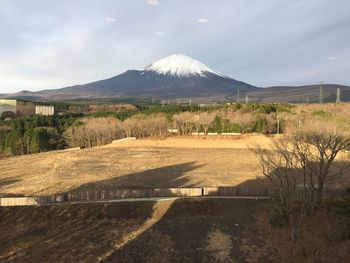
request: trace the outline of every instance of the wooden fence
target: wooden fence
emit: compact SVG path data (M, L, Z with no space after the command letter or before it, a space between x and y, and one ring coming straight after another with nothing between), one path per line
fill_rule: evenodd
M268 188L224 187L203 187L201 188L167 188L145 189L108 189L82 190L50 196L28 197L6 197L0 198L0 206L17 206L40 205L46 204L70 202L89 201L93 202L94 201L112 200L132 198L146 198L169 197L231 197L269 197L273 195L273 191ZM326 188L324 192L324 196L330 196L341 193L344 189L340 189ZM294 194L297 196L302 196L305 191L301 188Z
M191 197L202 196L202 188L160 188L158 189L118 189L96 190L87 190L75 191L67 194L67 200L70 201L108 200L128 198L141 198L164 197Z
M62 194L60 195L47 196L27 197L6 197L0 198L0 206L21 206L36 205L40 205L52 203L59 203L67 201L66 196L67 195Z
M197 188L167 188L145 189L108 189L86 190L81 190L52 196L30 197L6 197L0 198L0 206L15 206L38 205L68 202L91 201L124 199L131 198L146 198L169 197L190 197L213 196L240 196L269 197L269 189L252 189L236 187L205 187L201 188Z
M229 187L207 187L203 188L203 196L247 196L266 197L270 196L270 190L267 188L253 188Z

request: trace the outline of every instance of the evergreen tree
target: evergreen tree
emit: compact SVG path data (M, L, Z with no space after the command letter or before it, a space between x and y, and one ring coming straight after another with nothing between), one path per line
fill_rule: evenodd
M32 153L36 153L46 151L48 150L49 138L47 131L43 128L35 128L33 131L31 141L31 151Z

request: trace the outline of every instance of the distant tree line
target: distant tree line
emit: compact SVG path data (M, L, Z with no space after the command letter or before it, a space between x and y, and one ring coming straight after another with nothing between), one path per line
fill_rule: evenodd
M194 132L207 134L208 132L225 133L229 132L244 133L276 133L276 118L275 113L288 111L290 106L282 104L234 104L232 105L210 105L206 106L190 105L158 105L125 107L114 107L106 105L93 107L98 112L80 113L68 113L52 116L32 116L18 117L8 120L0 120L0 156L6 156L35 153L71 147L91 147L109 143L115 139L126 137L144 137L167 136L169 129L177 129L179 135L189 135ZM59 107L66 108L67 104L62 103Z
M168 114L160 113L154 113L150 114L142 113L136 114L126 119L118 119L113 117L100 115L99 117L92 116L86 117L77 122L66 130L63 135L67 143L71 147L91 147L110 143L114 140L126 137L135 137L139 138L148 137L163 137L168 135L170 130L177 130L177 135L190 135L193 133L204 133L206 136L209 132L220 133L250 133L254 132L259 133L276 133L276 119L272 116L266 116L262 114L254 114L223 111L219 111L205 112L183 112L175 114L169 118Z

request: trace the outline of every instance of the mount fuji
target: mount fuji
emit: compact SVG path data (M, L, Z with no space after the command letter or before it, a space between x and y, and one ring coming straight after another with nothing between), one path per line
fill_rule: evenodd
M108 79L98 81L82 85L73 86L52 90L45 90L37 92L33 92L23 91L11 96L30 98L53 100L94 99L114 99L157 100L187 100L190 98L194 101L208 102L213 101L225 101L234 98L239 90L241 95L258 90L258 88L254 86L231 78L210 68L206 65L185 55L178 54L174 54L153 63L140 70L129 70L121 74Z

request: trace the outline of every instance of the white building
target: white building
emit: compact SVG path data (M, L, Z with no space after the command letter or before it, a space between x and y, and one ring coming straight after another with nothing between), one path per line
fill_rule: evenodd
M54 106L35 106L35 114L37 115L50 116L54 115Z

